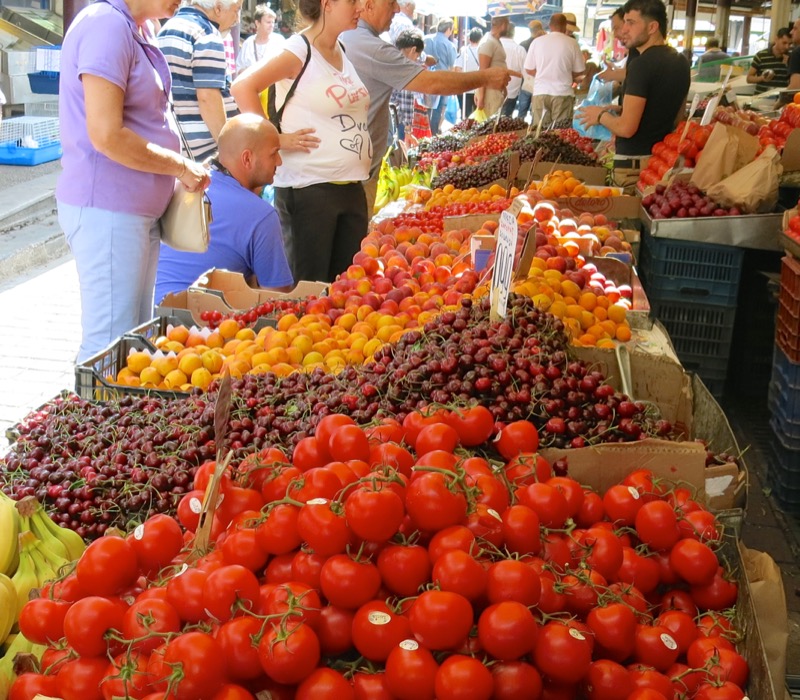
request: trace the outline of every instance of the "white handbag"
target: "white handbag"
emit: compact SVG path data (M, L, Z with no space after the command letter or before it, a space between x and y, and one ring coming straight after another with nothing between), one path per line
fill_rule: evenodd
M188 191L180 181L176 180L173 194L167 209L160 219L161 239L165 244L179 251L201 253L207 251L209 244L209 227L212 220L211 205L204 191L192 193Z

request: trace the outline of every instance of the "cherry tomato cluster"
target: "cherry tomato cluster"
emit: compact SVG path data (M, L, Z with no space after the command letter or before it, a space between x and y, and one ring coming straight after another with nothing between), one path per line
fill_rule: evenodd
M571 144L587 154L595 155L595 145L592 139L581 135L576 129L569 128L555 130L555 133L559 135L565 142Z
M264 302L242 312L224 314L217 310L204 310L200 315L203 322L213 329L218 327L225 319L232 319L238 322L241 327L252 326L260 317L281 315L285 313L291 313L302 316L306 311L308 304L316 300L315 296L310 296L303 300L279 299Z
M126 537L108 536L91 543L72 572L24 606L19 630L34 642L47 645L39 673L22 674L11 689L11 700L29 700L37 693L73 700L109 700L115 696L149 700L239 700L260 696L301 699L472 700L534 698L741 700L749 668L733 646L736 636L728 610L737 600L737 586L719 562L719 524L685 489L669 489L650 472L641 468L601 495L554 471L538 453L538 431L527 421L512 422L500 432L494 446L505 462L495 465L468 449L489 439L494 422L488 409L476 407L460 412L410 413L401 424L392 418L363 429L344 415L326 415L313 435L297 443L291 458L271 447L222 472L210 533L214 548L194 555L192 540L216 464L204 464L179 508L178 522L156 514Z
M475 158L496 155L505 152L519 138L517 133L513 132L507 132L505 133L497 133L491 134L482 139L464 147L458 154L463 158Z
M796 241L800 242L800 214L796 214L791 217L788 223L788 226L784 233L788 236Z

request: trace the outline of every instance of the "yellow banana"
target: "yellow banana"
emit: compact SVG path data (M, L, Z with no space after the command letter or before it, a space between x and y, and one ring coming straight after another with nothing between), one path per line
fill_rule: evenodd
M60 542L64 547L65 551L64 556L68 561L76 561L86 549L86 545L82 538L73 530L61 527L48 516L44 509L40 506L30 519L33 531L46 546L50 545L53 540Z
M16 620L15 612L17 609L17 595L16 590L10 578L4 574L0 574L0 644L4 643L8 637Z
M5 653L0 660L0 697L6 697L3 693L4 688L9 689L15 679L14 664L16 658L18 654L32 654L37 660L41 660L42 655L45 650L45 646L33 644L21 634L16 634L12 643L6 649Z
M19 537L19 565L15 574L11 579L17 594L17 606L15 612L15 619L19 617L20 612L29 598L31 591L40 587L34 559L32 555L34 551L34 544L38 541L32 532L23 532Z
M14 501L0 492L0 572L9 575L13 575L18 565L18 548L19 518Z
M54 557L42 544L38 539L32 545L31 552L31 556L34 562L38 583L37 588L41 588L46 582L54 580L59 577L59 571L68 561L62 557Z

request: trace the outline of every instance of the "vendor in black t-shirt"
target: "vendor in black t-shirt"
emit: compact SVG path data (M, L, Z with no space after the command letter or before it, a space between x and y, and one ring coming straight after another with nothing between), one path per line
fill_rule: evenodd
M629 0L624 7L624 43L629 50L636 48L641 55L627 67L624 96L621 107L586 106L578 114L580 121L587 126L601 124L609 129L616 137L616 156L615 167L638 170L641 165L638 161L649 157L652 146L673 130L684 106L690 83L690 67L684 57L666 44L667 22L665 4L660 0Z
M789 76L788 88L795 90L800 89L800 19L797 19L793 24L790 35L795 48L790 52L787 69Z

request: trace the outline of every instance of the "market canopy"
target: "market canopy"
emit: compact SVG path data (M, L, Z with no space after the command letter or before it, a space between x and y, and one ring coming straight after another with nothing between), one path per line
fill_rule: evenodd
M435 15L439 17L484 17L487 13L487 0L417 0L416 5L416 11L421 14L430 15Z

